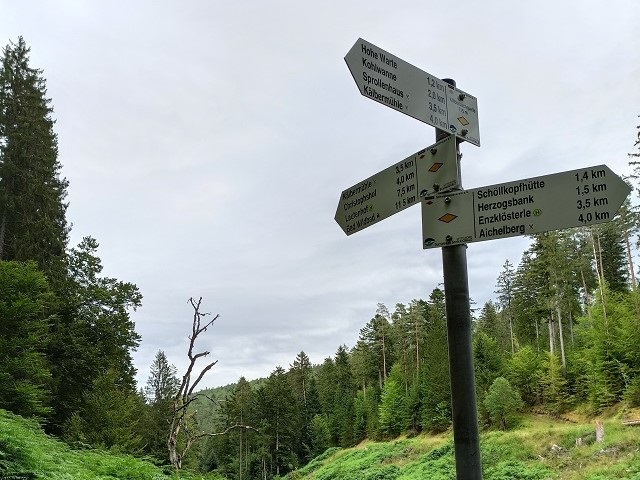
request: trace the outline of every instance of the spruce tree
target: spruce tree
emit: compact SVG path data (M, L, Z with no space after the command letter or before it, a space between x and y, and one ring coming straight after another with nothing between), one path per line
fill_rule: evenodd
M49 413L48 398L50 393L51 373L44 357L45 340L49 319L46 312L52 297L44 276L37 268L34 262L11 262L0 262L0 408L9 410L24 416L41 416Z
M53 130L51 100L46 97L46 87L42 71L31 67L29 63L29 50L23 38L19 37L17 43L12 42L3 49L2 64L0 68L0 260L34 260L45 274L52 289L59 292L65 277L65 249L67 244L69 228L65 217L67 206L64 202L68 182L60 176L61 165L58 161L57 137Z
M150 369L150 374L144 391L144 395L147 403L146 413L143 424L143 433L146 452L165 462L169 462L167 445L168 427L171 415L171 402L179 387L180 382L177 376L177 368L169 362L164 351L158 350Z
M593 228L596 254L596 259L602 267L601 276L606 280L610 290L613 292L625 292L629 290L629 273L627 261L627 253L625 247L625 229L622 223L617 219L613 221L601 224Z

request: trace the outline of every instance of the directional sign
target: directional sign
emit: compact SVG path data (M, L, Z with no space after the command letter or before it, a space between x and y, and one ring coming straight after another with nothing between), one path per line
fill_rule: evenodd
M423 235L423 248L430 248L502 238L520 235L528 235L548 231L595 224L612 220L629 193L631 188L604 164L555 174L446 194L440 194L422 201Z
M480 146L477 102L476 97L449 85L438 78L422 70L362 39L358 39L344 58L362 95L442 130L449 132L475 145Z
M455 136L451 136L429 147L414 154L343 191L338 204L335 219L348 236L419 202L420 198L458 185L458 174Z

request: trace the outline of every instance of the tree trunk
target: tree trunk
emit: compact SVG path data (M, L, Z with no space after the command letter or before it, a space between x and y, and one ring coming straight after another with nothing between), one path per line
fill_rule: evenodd
M5 240L6 222L6 211L4 211L2 215L2 218L0 222L0 260L1 262L4 258L4 244Z
M596 420L596 442L600 442L604 441L604 433L605 435L604 428L604 424L602 420Z
M601 296L602 305L603 311L603 316L605 324L605 331L608 335L608 324L606 308L603 285L604 285L604 273L602 269L602 258L600 248L600 244L599 235L594 236L592 230L591 232L592 242L597 275L599 280L599 289ZM598 253L596 253L596 237L598 241Z
M279 446L280 448L279 441L279 414L277 414L276 417L276 444L275 449L276 455L275 453L276 461L276 474L279 478L280 474L279 453Z
M515 341L513 331L513 325L510 307L509 308L508 315L509 327L511 346L511 351L513 355L515 352Z
M569 311L569 320L570 334L571 344L573 347L574 343L573 322L572 317L572 313L570 309Z
M383 366L383 380L385 384L386 382L387 377L386 356L385 336L383 332L382 341L382 346Z
M628 229L625 233L625 240L627 255L628 262L630 275L632 290L635 290L636 286L636 282L635 277L633 261L631 252L631 248L629 238L629 234Z
M242 480L243 477L242 466L243 442L243 433L244 432L240 431L239 453L239 480ZM242 414L241 412L240 419L240 423L243 424L243 419Z
M419 378L419 369L420 365L419 356L419 329L418 327L419 323L416 317L416 324L415 322L416 328L416 378L416 382Z
M555 353L555 328L554 324L553 315L550 315L548 323L549 335L549 350L552 355Z
M564 344L563 333L562 322L561 311L559 303L557 303L556 306L557 321L558 325L560 345L561 359L562 364L563 374L566 374L566 362Z

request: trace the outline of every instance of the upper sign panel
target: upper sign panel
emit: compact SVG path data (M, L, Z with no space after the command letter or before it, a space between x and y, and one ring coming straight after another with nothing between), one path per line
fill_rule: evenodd
M362 39L358 39L345 57L345 61L362 95L442 130L449 132L475 145L480 147L477 98L463 91L449 85L440 79L424 71Z

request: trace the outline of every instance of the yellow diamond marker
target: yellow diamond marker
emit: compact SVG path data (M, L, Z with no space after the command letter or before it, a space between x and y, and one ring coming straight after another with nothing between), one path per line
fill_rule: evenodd
M448 213L444 214L446 215L441 216L438 220L443 221L441 222L449 223L454 220L458 216Z
M459 122L464 126L466 126L470 123L469 122L464 116L459 116L461 117L458 117Z
M438 171L443 165L443 163L437 163L439 162L435 163L430 167L428 171L433 173Z

